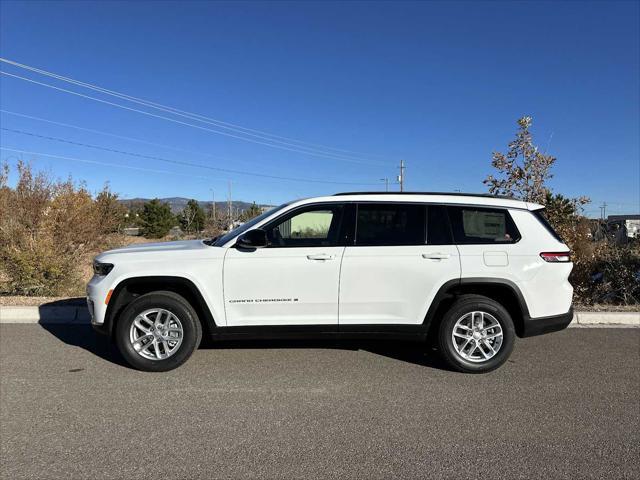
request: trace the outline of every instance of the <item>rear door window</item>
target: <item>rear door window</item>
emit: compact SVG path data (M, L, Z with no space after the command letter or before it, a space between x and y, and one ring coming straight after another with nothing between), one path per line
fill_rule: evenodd
M509 213L506 209L499 209L475 207L457 206L449 206L448 210L455 242L458 244L507 244L517 242L521 237Z
M386 203L367 203L358 205L357 212L355 245L363 246L424 245L426 232L426 206L418 204Z

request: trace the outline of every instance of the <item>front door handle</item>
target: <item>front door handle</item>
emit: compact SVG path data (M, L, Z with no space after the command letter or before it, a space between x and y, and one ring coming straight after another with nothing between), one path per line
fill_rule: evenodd
M307 255L307 259L320 261L333 260L335 257L335 255L323 254L317 254L313 255Z
M421 255L423 258L433 260L442 260L450 258L451 254L435 253L425 253Z

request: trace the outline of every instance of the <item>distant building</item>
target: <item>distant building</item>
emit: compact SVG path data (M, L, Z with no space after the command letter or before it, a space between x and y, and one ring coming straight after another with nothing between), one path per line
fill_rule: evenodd
M141 234L141 229L138 227L125 227L123 230L124 235L131 236L140 236Z
M607 227L609 231L615 231L621 229L626 230L626 236L630 238L640 238L640 214L636 214L632 215L609 215L607 218Z

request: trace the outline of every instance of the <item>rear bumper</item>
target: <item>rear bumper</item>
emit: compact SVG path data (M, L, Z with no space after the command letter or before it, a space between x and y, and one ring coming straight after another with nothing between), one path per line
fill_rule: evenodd
M571 322L573 318L573 307L571 307L568 312L563 314L544 317L530 318L525 318L523 322L522 337L529 337L553 332L565 329Z

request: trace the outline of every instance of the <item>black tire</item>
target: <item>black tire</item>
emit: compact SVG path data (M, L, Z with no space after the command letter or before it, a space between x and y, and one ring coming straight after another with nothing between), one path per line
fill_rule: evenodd
M479 295L464 295L457 299L444 316L439 328L438 339L439 349L444 360L452 369L466 373L485 373L496 369L506 362L513 349L515 338L515 330L510 314L501 304L489 298ZM462 357L456 350L452 336L455 324L462 316L474 311L481 311L491 314L499 323L502 329L503 339L499 350L494 356L485 361L473 362Z
M160 372L172 370L182 365L199 345L202 337L202 327L194 308L181 296L171 291L156 291L138 297L127 306L120 316L116 326L115 341L122 355L131 366L139 370L153 372ZM136 351L130 340L130 329L133 322L140 313L152 308L162 308L174 314L181 321L183 332L182 342L175 352L166 358L153 360L145 358Z

